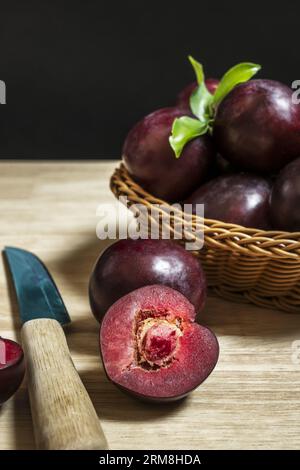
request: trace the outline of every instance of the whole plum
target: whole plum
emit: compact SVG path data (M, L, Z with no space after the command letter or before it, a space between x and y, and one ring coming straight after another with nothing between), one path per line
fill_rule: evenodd
M277 229L289 231L300 231L300 157L285 167L280 173L274 184L271 195L271 217L272 225Z
M205 180L214 161L215 155L211 137L207 135L195 138L186 145L180 157L176 159L173 150L170 145L169 140L174 119L186 114L181 110L174 108L165 108L156 111L145 117L134 126L126 138L123 148L123 160L129 172L138 183L151 194L161 199L171 202L180 201L193 191L201 182Z
M194 214L196 212L195 208L195 204L204 204L204 216L208 219L220 220L229 223L260 229L268 229L270 226L270 214L269 201L271 189L271 184L264 178L250 174L243 173L224 175L214 179L205 184L197 190L188 198L184 202L192 205Z
M292 102L292 95L293 91L287 86L277 81L257 79L239 85L232 90L219 105L216 113L213 130L213 135L218 151L233 164L242 169L270 175L278 171L288 163L300 155L300 106Z
M204 273L198 260L181 246L169 240L135 240L128 239L118 241L110 246L101 254L96 263L91 276L89 286L89 294L91 307L95 317L99 321L114 302L124 295L140 287L153 284L163 284L179 291L186 296L198 312L203 308L206 297L206 283Z

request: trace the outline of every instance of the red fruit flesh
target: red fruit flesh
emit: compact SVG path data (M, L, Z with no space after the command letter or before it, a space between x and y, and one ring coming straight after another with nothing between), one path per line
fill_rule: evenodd
M250 174L242 173L221 176L210 181L194 192L190 197L186 199L185 203L192 204L193 213L196 213L195 204L204 204L204 215L206 219L220 220L229 223L260 229L270 229L270 206L269 202L271 190L271 185L268 181L261 177Z
M214 334L208 329L195 323L195 311L193 305L180 293L166 286L155 285L141 288L134 291L118 300L108 311L103 320L100 332L100 347L105 370L110 380L124 390L141 398L156 401L170 401L182 398L202 383L212 371L216 364L219 350L217 340Z
M15 342L11 340L0 338L0 405L9 399L18 389L23 379L25 371L24 355L21 346Z
M186 115L184 111L174 108L165 108L156 111L145 117L132 128L125 141L123 148L123 160L129 172L142 187L153 195L169 202L180 201L195 189L201 182L205 180L214 161L215 153L210 136L206 135L194 139L185 146L180 158L176 159L174 152L170 145L169 140L173 123L176 118Z
M190 98L192 93L197 87L198 86L196 81L195 81L186 86L178 95L177 97L176 106L180 108L181 109L189 110L190 112ZM206 87L208 91L212 94L214 94L219 84L219 79L209 78L205 80Z
M1 338L0 339L0 369L2 369L10 366L15 364L19 359L22 351L20 346L16 343L10 340L5 340Z
M110 306L121 297L138 288L148 285L159 284L166 285L182 293L194 306L197 313L203 308L206 297L206 284L205 275L198 260L181 246L169 240L134 240L129 239L118 241L106 249L99 257L92 272L89 285L89 294L91 308L96 319L100 321Z
M276 81L259 79L246 82L233 89L218 106L213 129L213 137L219 152L234 165L243 170L247 170L271 175L279 170L291 161L300 155L300 106L293 103L292 96L293 91L285 85Z

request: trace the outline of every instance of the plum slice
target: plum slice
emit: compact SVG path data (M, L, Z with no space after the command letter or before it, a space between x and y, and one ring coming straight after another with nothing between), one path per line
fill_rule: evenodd
M7 401L17 390L21 384L25 373L25 364L23 351L20 345L12 340L6 339L0 337L0 405Z
M180 293L166 286L158 285L153 285L140 288L126 295L113 304L104 317L100 331L100 346L104 367L108 377L113 383L122 389L140 398L155 401L171 401L181 399L203 382L213 370L218 360L219 349L218 342L214 334L207 328L195 323L195 310L193 305Z

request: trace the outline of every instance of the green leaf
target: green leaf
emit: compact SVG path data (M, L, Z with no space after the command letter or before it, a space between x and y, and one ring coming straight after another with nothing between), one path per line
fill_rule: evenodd
M211 106L213 102L213 96L209 92L206 87L204 82L197 87L191 95L190 100L190 106L193 113L199 120L203 122L207 121L210 117L211 113Z
M190 62L195 72L197 80L198 86L192 94L190 98L190 106L193 113L198 119L202 121L206 121L209 115L209 110L211 106L212 102L212 95L208 91L205 84L205 78L202 64L195 60L192 56L188 56Z
M195 72L198 85L201 85L204 81L204 73L202 64L197 61L190 55L189 54L188 58Z
M175 119L173 123L171 136L169 137L169 141L171 146L175 153L176 158L179 158L185 145L190 141L195 138L204 134L208 131L208 122L202 122L197 119L185 116Z
M252 63L239 63L227 71L222 78L218 87L213 97L213 104L216 105L220 103L225 97L235 86L239 84L247 81L251 78L261 69L260 65Z

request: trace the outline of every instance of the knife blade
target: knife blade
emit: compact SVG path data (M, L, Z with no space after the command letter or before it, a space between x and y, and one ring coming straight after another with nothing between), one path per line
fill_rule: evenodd
M71 358L62 326L70 322L70 317L56 285L48 270L38 257L32 253L16 247L6 247L4 251L12 277L18 302L20 315L23 326L21 331L22 335L22 343L27 365L28 386L36 444L39 449L56 450L75 450L90 449L99 450L108 448L106 440L99 419L88 394L75 368Z
M68 313L61 296L51 275L43 263L32 253L25 250L13 247L5 247L4 252L8 261L16 292L19 308L20 315L22 323L41 317L55 319L63 325L70 323L71 320Z

